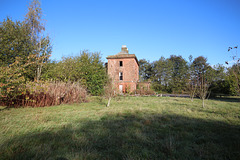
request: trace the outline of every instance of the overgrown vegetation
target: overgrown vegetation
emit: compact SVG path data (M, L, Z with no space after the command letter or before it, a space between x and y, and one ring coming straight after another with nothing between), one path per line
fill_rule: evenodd
M0 112L0 159L106 159L217 159L239 159L240 155L240 114L239 98L228 98L212 100L207 100L205 108L201 108L201 100L195 99L193 104L189 98L151 97L116 97L112 99L110 107L105 107L107 100L98 101L97 96L93 102L70 105L63 105L51 107L37 108L2 109Z
M107 75L106 70L102 61L99 53L93 53L86 51L82 51L79 56L72 57L62 58L62 60L58 62L54 62L48 63L42 77L43 80L52 80L56 81L69 82L69 81L74 82L78 81L79 82L84 86L86 86L88 91L91 95L102 95L104 91L104 86L107 80Z
M26 15L24 21L13 21L8 17L7 19L0 23L0 75L0 103L3 105L19 107L20 106L34 106L34 107L55 105L63 103L72 103L85 101L86 91L92 95L102 95L104 91L104 85L106 81L106 72L99 53L93 53L86 51L81 52L79 56L63 58L62 61L56 62L49 60L52 51L52 47L50 37L46 35L44 21L42 18L42 13L41 6L38 0L33 0L30 4ZM29 88L29 84L31 84L31 89ZM59 86L58 90L55 89ZM56 91L55 93L50 90Z
M10 97L11 95L9 94L1 99L0 105L4 106L23 107L29 107L27 106L38 107L51 106L55 105L66 104L77 103L86 102L87 92L85 88L79 83L77 82L73 83L67 82L68 83L62 82L28 82L25 87L24 91L20 92L15 91L14 93L18 93L19 94L14 96L16 97Z

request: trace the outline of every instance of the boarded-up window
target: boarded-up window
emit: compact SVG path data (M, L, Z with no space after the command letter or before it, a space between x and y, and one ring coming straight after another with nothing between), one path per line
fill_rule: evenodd
M121 72L119 72L119 80L123 80L123 73Z

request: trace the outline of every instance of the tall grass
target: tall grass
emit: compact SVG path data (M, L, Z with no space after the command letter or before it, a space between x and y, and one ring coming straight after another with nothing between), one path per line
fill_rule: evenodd
M46 82L42 83L30 82L26 84L26 92L13 98L11 98L7 97L3 100L1 105L5 106L22 107L28 106L37 107L51 106L56 105L73 103L77 103L86 102L87 91L86 90L80 83L76 82L72 83L70 82L64 83L66 82Z

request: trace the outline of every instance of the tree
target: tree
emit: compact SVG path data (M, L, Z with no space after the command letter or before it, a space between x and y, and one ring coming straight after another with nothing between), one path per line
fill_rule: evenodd
M226 80L217 80L219 81L214 81L211 85L209 89L211 92L210 98L211 97L221 96L228 95L232 95L233 93L231 91L231 85L230 81Z
M7 66L15 62L17 56L21 58L21 62L19 63L25 63L28 59L27 57L31 54L33 47L30 41L29 31L24 22L17 21L13 22L8 16L6 20L5 18L4 21L0 23L0 66Z
M113 82L108 76L105 87L104 88L104 94L107 99L108 99L108 102L106 106L107 107L111 106L110 105L111 100L114 95L115 95L115 91L113 83Z
M231 94L233 95L237 95L240 94L239 87L240 73L237 68L239 67L235 64L232 65L232 66L227 69L227 80L229 81L230 85Z
M18 21L14 22L9 18L0 23L0 65L6 66L11 64L15 62L15 57L20 57L22 62L18 62L23 64L30 60L27 57L31 55L36 55L32 57L32 61L34 61L37 63L32 63L32 65L29 65L25 68L27 72L24 73L25 78L29 80L33 80L34 79L39 80L40 78L43 66L47 61L51 53L52 48L49 36L44 36L44 31L45 29L41 19L42 13L41 9L40 4L37 0L33 0L29 7L29 10L24 21L22 22Z
M230 47L228 48L228 52L233 50L234 48L236 51L236 53L232 55L233 63L234 63L230 69L229 68L229 72L232 78L231 77L233 84L234 82L233 86L235 87L237 93L240 94L240 58L238 56L237 52L238 46L234 46L236 47ZM229 65L229 62L226 61L225 63L228 65Z
M197 87L196 92L200 99L202 99L202 104L203 108L205 107L204 100L206 99L208 92L209 94L208 90L210 86L213 81L214 75L214 71L211 66L207 63L207 58L200 56L196 58L195 58L192 64L193 66L194 78Z
M182 56L171 55L169 59L166 59L171 62L169 63L173 66L170 69L171 76L171 80L170 81L171 87L173 92L184 92L182 91L186 90L186 85L188 77L188 68L187 63L182 57Z
M195 96L196 91L197 87L196 78L195 80L194 73L194 66L192 62L193 57L191 54L189 57L188 75L187 89L189 92L189 96L190 94L191 101L193 101L193 99Z
M32 61L31 63L30 59L33 58L31 54L27 59L28 59L26 63L22 63L22 58L20 57L16 57L15 61L7 66L0 66L0 99L2 102L6 102L6 104L10 102L14 102L12 100L16 98L19 94L20 95L24 94L26 86L26 80L24 76L26 66L31 65Z
M214 71L214 75L212 84L210 86L209 90L210 94L209 92L209 97L213 97L225 95L231 95L230 86L230 84L225 71L226 71L224 66L219 64L213 66Z
M175 92L175 93L180 92L182 92L186 90L187 75L188 69L187 62L180 56L171 55L170 58L166 59L163 57L162 57L157 61L153 62L152 67L152 71L153 89L157 91L161 91L170 93Z
M77 65L76 72L81 74L77 75L79 74L76 74L78 79L82 79L83 83L84 81L89 91L92 95L100 95L102 94L104 90L104 86L106 81L106 70L104 65L101 59L100 53L92 53L85 51L79 54L81 55L76 57Z
M167 63L166 59L163 57L162 57L157 61L153 62L152 67L153 65L153 74L152 78L153 82L153 89L156 91L162 91L166 92L167 91L168 83L168 79L170 79L170 72L169 68L171 67L171 64Z
M42 11L40 3L38 0L33 0L30 4L28 8L28 12L25 17L25 22L28 29L30 31L29 34L32 46L34 46L32 53L36 55L36 59L33 60L37 63L35 63L35 66L31 66L31 67L35 73L34 80L35 78L38 82L40 78L41 77L43 65L47 62L48 58L49 58L52 51L52 48L49 36L44 36L45 27L43 22L45 21L42 18Z
M144 59L140 59L139 62L139 73L140 79L141 81L145 81L151 78L152 74L153 74L152 69L151 63L148 61Z
M99 95L103 94L104 90L104 88L107 78L106 70L101 59L101 57L99 53L93 53L86 51L82 51L79 56L71 57L63 57L61 61L52 63L53 64L49 64L46 66L50 69L42 75L47 79L44 80L47 80L66 81L64 82L70 81L72 82L77 81L81 82L82 85L86 86L89 93L93 95Z

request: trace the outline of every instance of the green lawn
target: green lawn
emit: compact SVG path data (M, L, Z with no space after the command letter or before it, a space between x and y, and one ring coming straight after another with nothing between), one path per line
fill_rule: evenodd
M8 109L2 107L0 113L0 159L88 159L218 159L239 159L240 155L240 99L233 98L229 99L207 100L205 109L201 107L201 101L196 99L192 103L190 99L184 98L156 97L117 97L113 99L109 108L105 107L107 101L95 97L93 102L71 105L64 105L41 108L30 108Z

